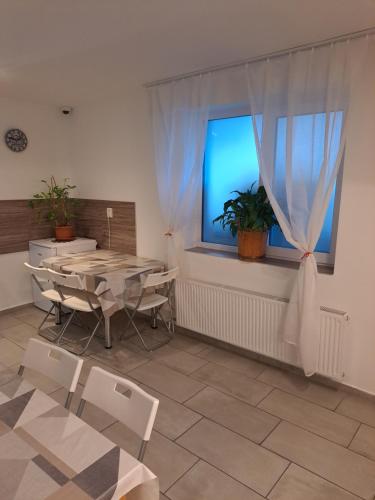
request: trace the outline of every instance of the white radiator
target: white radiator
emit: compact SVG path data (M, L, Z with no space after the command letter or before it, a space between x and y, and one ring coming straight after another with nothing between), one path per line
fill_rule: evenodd
M293 348L281 340L280 330L287 305L287 300L214 284L190 280L177 280L176 287L176 303L177 325L226 342L294 365L298 365ZM339 379L343 377L345 334L348 316L345 312L321 308L321 322L318 367L318 373L328 377Z

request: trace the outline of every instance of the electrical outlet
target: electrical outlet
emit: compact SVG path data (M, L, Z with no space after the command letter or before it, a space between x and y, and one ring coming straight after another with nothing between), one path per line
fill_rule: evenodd
M111 208L107 208L107 218L113 218L113 209Z

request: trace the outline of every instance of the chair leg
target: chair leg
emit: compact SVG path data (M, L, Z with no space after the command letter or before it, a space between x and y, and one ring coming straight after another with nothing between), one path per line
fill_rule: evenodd
M144 457L148 442L149 441L142 440L142 441L139 452L138 456L138 460L141 462L143 462Z
M57 307L56 303L52 303L51 307L43 319L37 330L39 335L44 338L50 341L51 342L56 342L57 339L59 335L59 332L54 331L49 327L42 331L42 328L45 323L50 315L51 315L52 311L57 308ZM48 332L52 335L49 335L44 332Z
M60 332L55 341L59 346L60 344L60 343L66 331L73 319L77 311L73 310L68 319L63 326Z
M165 345L173 338L174 332L174 327L173 318L171 315L171 323L172 327L168 325L161 313L161 306L157 308L154 308L152 313L154 317L156 323L158 315L161 319L167 332L168 336L166 340L159 343L151 348L147 345L141 333L136 325L134 321L135 314L137 313L135 309L131 315L125 306L124 309L129 319L128 323L124 331L125 332L131 324L132 325L136 333L140 339L145 350L150 352L161 347ZM125 337L123 332L119 339L121 340Z
M123 332L120 337L120 341L124 338L124 334L127 329L128 329L130 325L132 325L136 333L140 339L143 346L146 351L150 352L154 349L148 347L144 340L142 335L136 325L134 321L135 313L136 315L136 311L135 309L131 315L128 310L125 306L124 308L125 312L128 316L129 320Z
M82 350L77 353L73 351L71 351L80 356L81 355L85 353L92 339L95 335L103 319L103 316L101 316L98 321Z
M51 307L48 311L44 318L40 324L38 328L38 332L40 332L41 329L51 313L53 312L51 311L55 308L55 304L53 302L51 306Z
M173 310L172 305L169 299L168 302L169 309L170 321L170 329L173 335L175 332L175 326L173 314Z
M86 401L83 399L81 399L78 407L76 415L79 417L81 417Z
M73 392L69 392L67 396L67 398L65 404L65 408L68 409L70 408L71 403L73 396L74 393Z

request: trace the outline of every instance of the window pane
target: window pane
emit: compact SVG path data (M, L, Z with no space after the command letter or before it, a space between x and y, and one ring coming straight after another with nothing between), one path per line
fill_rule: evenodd
M254 135L250 116L241 116L239 117L211 120L208 123L204 165L203 186L202 240L206 242L229 245L237 245L237 240L232 237L229 229L223 230L219 223L212 224L213 219L222 213L224 202L234 195L230 193L235 190L243 191L249 188L253 182L259 182L259 172ZM258 130L261 131L261 117L256 117Z
M232 196L231 192L235 190L247 190L253 182L259 182L259 171L253 130L250 116L239 117L210 120L208 124L204 165L203 180L202 241L213 243L236 246L237 242L231 235L229 229L223 230L219 223L212 224L212 220L222 213L224 202ZM324 145L325 113L294 116L294 136L293 161L297 161L301 166L313 171L314 175L318 175L323 156ZM277 187L281 191L277 194L279 199L285 199L285 206L281 207L286 210L285 184L283 179L285 175L286 133L287 118L282 117L277 120L277 131L275 169L278 180ZM315 250L319 252L329 253L331 244L331 237L335 198L335 186L331 197L321 234ZM338 112L334 129L332 153L329 161L335 161L337 155L340 139L342 120L342 114ZM270 232L269 245L276 247L293 248L286 240L278 227L274 227ZM314 148L314 168L311 170L310 159L311 155L306 155L306 137L313 127L313 139L308 139ZM257 116L257 125L260 134L262 125L262 116Z
M293 117L293 137L292 158L293 164L300 167L301 178L308 174L312 176L313 181L318 179L323 158L326 123L326 113L302 115ZM285 178L287 123L287 119L283 117L278 119L277 126L275 169L276 186L279 190L277 197L281 202L282 208L286 210ZM336 188L334 185L320 237L314 251L325 253L330 253ZM332 166L336 160L339 147L342 123L342 113L337 113L335 122L333 121L334 115L333 112L330 116L330 127L332 127L332 142L329 161ZM279 227L275 227L270 231L269 246L288 248L294 248L286 241ZM306 193L306 206L311 206L312 200L307 197L313 193Z

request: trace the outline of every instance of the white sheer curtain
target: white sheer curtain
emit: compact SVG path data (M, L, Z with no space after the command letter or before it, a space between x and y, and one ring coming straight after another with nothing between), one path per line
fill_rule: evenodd
M185 246L192 244L194 237L193 215L199 203L199 195L201 191L202 169L208 117L211 74L205 74L160 85L150 89L154 146L154 157L160 204L165 227L165 235L168 239L168 262L170 266L181 265L182 261L181 255Z
M344 150L346 133L346 124L354 66L367 41L340 42L322 47L293 53L273 59L246 65L248 92L261 177L286 240L301 252L301 263L292 291L284 325L283 336L285 341L296 346L298 356L306 375L311 376L316 370L320 325L320 306L317 291L317 263L313 253L320 235L332 191L334 187ZM260 138L254 117L260 111L263 116L263 130Z

